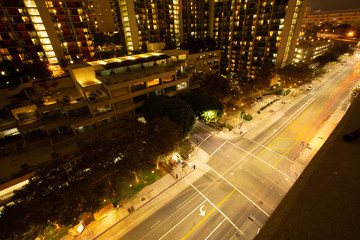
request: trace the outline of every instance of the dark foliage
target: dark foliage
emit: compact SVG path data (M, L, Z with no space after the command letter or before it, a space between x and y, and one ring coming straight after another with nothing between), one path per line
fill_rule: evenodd
M215 115L210 118L210 121L214 121L216 116L216 120L220 120L223 114L224 107L222 103L216 98L212 96L204 94L200 94L195 92L187 92L181 95L181 99L188 103L195 114L199 119L204 120L204 113L210 111L214 111Z
M110 198L116 196L121 199L129 195L123 191L134 178L133 173L148 169L153 167L155 158L159 155L168 153L177 148L181 141L180 130L176 124L167 119L157 119L146 124L134 122L127 125L126 129L120 133L80 144L80 153L71 157L53 162L36 175L24 189L17 191L12 200L17 204L5 208L0 219L0 226L7 226L0 231L0 239L34 239L38 236L44 235L45 228L52 227L49 221L63 226L73 225L79 222L79 216L85 212L95 212L103 203L103 199Z
M144 115L147 120L152 120L157 118L161 118L167 116L172 121L181 126L183 135L186 136L191 132L195 124L195 117L193 112L189 105L183 101L174 99L167 96L154 96L146 100L142 108Z

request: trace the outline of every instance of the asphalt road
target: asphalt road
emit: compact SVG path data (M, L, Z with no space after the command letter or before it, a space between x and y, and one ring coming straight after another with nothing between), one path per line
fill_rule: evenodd
M335 110L339 106L343 105L345 100L360 80L360 73L354 70L356 62L349 62L318 87L310 91L305 90L300 93L303 97L266 120L259 126L235 140L226 140L215 137L198 126L194 129L191 139L194 143L199 141L199 146L210 154L210 158L205 167L209 169L203 176L193 183L185 179L189 186L152 215L121 237L113 237L117 239L214 239L253 239L309 162L298 161L298 156L303 148L312 148L309 144L323 124ZM116 226L110 230L116 232Z

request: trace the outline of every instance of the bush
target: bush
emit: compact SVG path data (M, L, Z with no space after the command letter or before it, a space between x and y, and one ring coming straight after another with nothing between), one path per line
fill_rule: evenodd
M254 118L249 114L245 115L244 115L243 119L247 121L250 121Z
M259 114L262 112L260 110L256 112Z

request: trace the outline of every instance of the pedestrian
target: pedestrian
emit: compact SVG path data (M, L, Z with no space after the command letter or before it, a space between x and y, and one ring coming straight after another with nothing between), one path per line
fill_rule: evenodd
M196 165L194 163L193 167L194 171L196 169Z
M176 179L178 179L178 174L176 174Z

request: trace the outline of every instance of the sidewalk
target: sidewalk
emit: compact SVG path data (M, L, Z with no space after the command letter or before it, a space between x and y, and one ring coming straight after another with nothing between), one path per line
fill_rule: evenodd
M88 224L82 234L76 237L69 234L63 240L70 240L77 239L81 240L89 239L93 239L101 236L102 239L107 239L106 234L112 234L110 233L104 233L106 230L111 229L114 225L121 224L121 228L117 228L117 234L122 235L133 228L139 223L151 215L178 194L189 186L187 182L183 180L186 175L188 182L194 182L210 170L205 164L208 160L208 154L199 148L196 148L191 154L190 160L191 166L187 166L184 170L180 167L176 168L154 183L146 187L132 198L107 214L107 216L100 220ZM133 207L134 211L129 213L128 208ZM176 174L178 174L178 179L175 178ZM194 170L194 164L197 168ZM170 187L172 191L168 191Z

